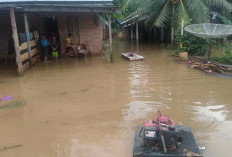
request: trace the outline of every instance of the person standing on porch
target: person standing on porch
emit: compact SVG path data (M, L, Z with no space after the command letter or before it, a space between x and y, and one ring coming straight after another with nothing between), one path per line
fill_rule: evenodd
M58 59L58 47L59 45L57 40L55 36L53 36L51 41L50 44L50 45L52 49L52 54L53 58Z
M45 63L48 59L48 47L50 44L48 40L49 39L46 39L45 35L43 35L40 41L41 47L41 54L44 59L44 61Z
M70 52L70 50L72 50L71 44L72 42L72 34L70 33L66 39L66 57Z

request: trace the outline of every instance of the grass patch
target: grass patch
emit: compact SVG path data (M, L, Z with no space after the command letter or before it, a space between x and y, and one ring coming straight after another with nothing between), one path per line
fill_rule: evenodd
M1 105L0 106L0 110L13 108L18 107L24 106L25 104L25 102L23 101L17 101L15 102L8 103Z

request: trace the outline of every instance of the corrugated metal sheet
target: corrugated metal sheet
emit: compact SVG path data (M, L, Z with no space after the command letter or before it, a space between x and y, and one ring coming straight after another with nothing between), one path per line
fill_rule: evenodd
M113 3L113 0L0 0L0 10L5 10L10 7L14 7L18 11L37 12L41 12L39 11L46 12L88 12L107 13L112 13L116 11L116 7Z
M10 1L10 3L15 2L33 2L31 1L36 2L55 2L53 1L62 2L70 2L68 1L73 2L113 2L113 0L0 0L0 2L5 2L9 3Z

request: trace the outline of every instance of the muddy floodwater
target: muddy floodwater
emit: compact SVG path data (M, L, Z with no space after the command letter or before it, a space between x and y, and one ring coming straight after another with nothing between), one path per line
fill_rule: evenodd
M171 116L178 125L186 125L190 126L200 146L205 146L206 150L203 153L205 157L231 157L232 151L232 79L208 76L201 72L189 68L176 62L161 45L143 44L138 45L139 54L145 57L145 61L129 62L120 57L120 52L136 51L137 47L124 41L114 42L114 62L110 65L102 56L90 57L85 60L77 60L73 58L62 59L58 61L37 64L34 68L26 72L23 77L16 77L15 69L11 67L0 68L0 97L11 95L13 100L0 103L0 149L17 145L22 146L0 151L0 157L132 157L135 131L138 124L142 124L145 119L151 119L156 117L156 110L160 109L162 113Z

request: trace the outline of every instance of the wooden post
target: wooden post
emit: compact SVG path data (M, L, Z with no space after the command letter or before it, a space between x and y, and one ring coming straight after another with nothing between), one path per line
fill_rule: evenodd
M103 31L103 21L100 22L101 30L101 47L103 53L103 42L104 38Z
M126 39L130 40L129 39L129 25L127 24L126 30L127 36L126 34Z
M108 18L109 34L109 38L110 50L110 61L113 62L112 49L113 51L112 44L112 34L111 21L111 15L109 15Z
M163 43L164 39L164 31L162 27L161 28L161 43Z
M21 56L19 46L18 34L17 29L16 21L15 17L14 8L11 8L9 9L11 22L12 30L12 35L14 42L14 46L16 54L16 63L18 67L17 70L19 75L23 75L23 70Z
M132 22L131 25L131 42L133 39L133 31Z
M171 30L171 43L173 47L174 45L174 27L172 25Z
M25 27L25 31L27 35L27 39L28 53L29 59L30 67L32 67L32 59L31 52L30 37L29 26L27 13L24 13L24 19Z
M184 19L182 17L181 28L181 36L185 35L184 34ZM181 41L180 46L181 49L183 47L183 43Z
M139 38L139 25L137 21L136 26L136 40L138 44Z

